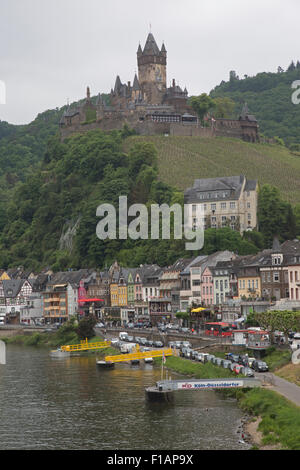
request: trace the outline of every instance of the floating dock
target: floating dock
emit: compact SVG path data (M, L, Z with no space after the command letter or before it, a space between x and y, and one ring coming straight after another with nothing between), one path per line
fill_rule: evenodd
M156 383L156 386L146 388L145 391L147 399L151 401L159 401L172 402L174 399L174 392L182 390L212 390L234 388L252 388L261 386L261 380L254 378L236 378L231 378L207 379L175 380L162 380Z

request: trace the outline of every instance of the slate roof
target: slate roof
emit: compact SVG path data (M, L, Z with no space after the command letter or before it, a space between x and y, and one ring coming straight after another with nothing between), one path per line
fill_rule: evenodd
M4 296L8 298L16 298L19 293L25 280L23 279L14 279L10 280L3 280L2 282L3 284Z
M87 278L92 275L91 271L87 269L83 269L76 271L58 272L52 275L50 280L48 281L47 285L65 284L69 283L74 285L78 285L81 280Z
M230 199L234 200L238 200L240 197L244 181L245 183L244 191L255 190L257 184L257 180L249 180L249 182L243 174L238 176L207 178L193 180L195 181L193 187L187 189L184 193L184 203L200 202L198 201L205 202L205 201L214 202L220 200L226 200ZM222 196L225 191L226 193L225 197ZM200 193L202 197L200 198Z

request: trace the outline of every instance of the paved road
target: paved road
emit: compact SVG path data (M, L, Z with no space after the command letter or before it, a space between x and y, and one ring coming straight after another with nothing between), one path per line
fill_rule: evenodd
M300 407L300 387L297 385L277 376L277 375L269 372L267 373L255 373L256 377L262 380L265 376L270 382L270 389L273 390L282 395L296 405Z

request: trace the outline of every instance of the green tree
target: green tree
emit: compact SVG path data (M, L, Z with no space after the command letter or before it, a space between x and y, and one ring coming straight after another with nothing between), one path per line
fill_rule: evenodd
M260 231L264 237L265 244L269 247L272 245L273 238L276 236L283 240L296 237L296 219L290 204L285 202L281 197L279 190L276 187L266 184L261 187L259 191L258 200L258 222Z
M213 99L208 95L205 93L203 93L199 96L194 96L190 97L189 102L190 105L196 114L197 114L199 119L203 126L204 122L204 118L210 110L211 110L215 107L215 103Z
M89 316L84 316L78 323L78 328L77 326L76 332L81 340L87 339L91 339L94 335L94 328L97 322L96 316L92 315L87 315Z
M227 97L218 97L214 99L215 106L214 109L214 117L217 118L232 118L235 108L235 102L231 99Z

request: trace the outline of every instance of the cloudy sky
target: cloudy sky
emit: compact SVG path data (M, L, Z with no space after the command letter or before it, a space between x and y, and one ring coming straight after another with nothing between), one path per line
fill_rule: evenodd
M6 104L0 104L0 119L15 124L30 123L39 112L63 106L68 100L72 102L85 96L86 85L90 86L92 96L100 92L109 92L118 73L123 82L132 81L137 68L136 53L139 41L143 47L150 27L159 47L164 40L167 51L167 79L169 84L174 77L180 86L186 86L190 95L209 91L223 80L228 80L229 70L235 70L240 77L264 71L276 71L279 65L286 69L292 60L300 60L299 37L300 0L95 0L0 0L0 84L4 82L6 87Z

